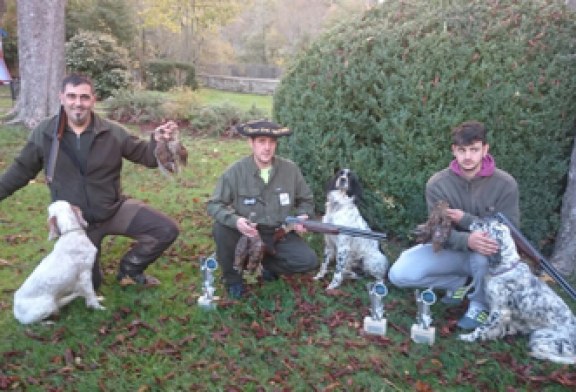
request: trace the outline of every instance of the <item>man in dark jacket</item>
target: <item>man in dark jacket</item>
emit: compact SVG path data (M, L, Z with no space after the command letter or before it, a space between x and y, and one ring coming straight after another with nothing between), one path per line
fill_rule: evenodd
M275 155L278 137L290 135L290 130L270 121L258 120L241 125L236 129L247 138L253 154L241 159L229 167L219 179L213 194L208 203L207 211L214 219L213 233L216 244L216 256L222 267L222 275L229 295L234 298L240 298L244 290L242 277L233 267L235 246L242 235L253 237L259 233L264 242L275 249L274 255L267 254L262 261L264 280L275 280L278 274L289 274L306 272L315 269L318 263L315 253L297 233L305 232L303 225L298 225L280 241L274 243L272 239L276 230L282 225L288 215L297 215L304 220L314 214L313 195L300 170L294 162ZM247 218L254 216L253 223Z
M99 250L103 238L108 235L121 235L136 239L136 243L121 259L117 279L124 284L133 283L154 286L160 283L156 278L144 274L144 270L164 252L175 240L179 233L178 225L170 218L139 201L121 195L121 172L123 159L152 168L158 167L154 153L156 141L172 132L173 124L163 124L153 134L150 141L142 140L132 135L121 125L102 118L93 111L96 100L92 81L85 76L72 74L63 79L60 97L62 107L61 114L43 121L32 131L26 144L14 162L0 178L0 202L26 185L44 168L53 201L65 200L79 207L88 223L87 235ZM92 274L93 284L96 289L102 284L103 276L98 256ZM59 128L58 123L63 115L65 120Z

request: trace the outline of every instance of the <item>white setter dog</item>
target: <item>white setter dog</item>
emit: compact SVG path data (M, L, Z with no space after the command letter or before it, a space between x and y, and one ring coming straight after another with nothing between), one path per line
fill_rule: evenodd
M327 289L333 289L339 287L346 278L354 279L358 277L354 269L358 269L372 276L379 281L383 281L388 267L388 261L385 255L380 251L378 240L340 234L338 235L325 235L324 259L319 271L313 279L322 279L327 273L330 262L335 259L336 265L333 278ZM328 183L327 190L326 212L322 221L326 223L366 230L371 230L361 215L356 203L362 197L362 189L357 175L349 169L340 169Z
M472 231L480 230L497 240L500 246L500 252L489 259L489 271L485 279L487 298L491 309L487 322L470 333L459 336L460 340L469 341L495 339L518 333L529 334L530 355L537 358L565 364L576 364L576 318L567 305L547 284L532 274L528 266L520 260L514 241L507 226L495 218L475 221L470 227Z
M43 259L14 295L14 316L21 324L28 324L44 320L49 317L58 313L61 308L79 296L84 297L89 308L98 309L104 309L94 291L92 283L92 270L97 251L95 247L86 235L85 230L87 223L83 218L80 209L71 205L65 201L57 201L48 206L49 240L59 238L50 254Z

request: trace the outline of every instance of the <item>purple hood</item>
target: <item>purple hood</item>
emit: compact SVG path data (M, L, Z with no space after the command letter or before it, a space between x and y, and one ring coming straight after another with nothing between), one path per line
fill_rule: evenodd
M494 172L496 165L493 157L489 153L482 159L482 165L480 171L475 176L484 177L491 176ZM462 176L462 171L455 158L450 164L449 167L451 171L460 176Z

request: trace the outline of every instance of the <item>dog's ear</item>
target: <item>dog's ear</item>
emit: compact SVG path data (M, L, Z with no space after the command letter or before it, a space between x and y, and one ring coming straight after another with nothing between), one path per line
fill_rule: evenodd
M53 240L59 237L60 235L60 231L58 227L57 220L56 216L52 216L48 218L49 233L48 240Z
M363 188L357 175L353 172L349 172L349 188L348 195L350 196L354 196L354 202L358 205L361 201L362 203L363 195Z
M71 206L74 213L79 224L85 229L88 227L88 224L84 218L81 210L79 207L73 205Z

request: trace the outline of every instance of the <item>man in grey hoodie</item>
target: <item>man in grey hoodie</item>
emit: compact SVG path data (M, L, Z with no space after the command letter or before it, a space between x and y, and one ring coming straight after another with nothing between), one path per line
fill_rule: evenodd
M449 203L447 213L452 223L452 230L441 251L435 253L431 244L420 244L403 252L389 271L389 280L398 287L429 287L446 290L446 296L441 300L448 304L458 304L473 286L474 290L468 294L469 304L467 312L458 322L459 327L465 329L474 329L485 321L488 315L488 309L484 291L483 282L488 266L488 257L498 251L498 243L479 232L469 232L468 227L475 218L490 216L497 212L503 212L515 225L519 226L519 197L517 183L511 175L496 167L493 157L488 153L487 131L483 123L473 121L467 121L452 129L452 143L451 148L454 158L448 167L434 174L427 182L425 195L429 213L438 201L443 200Z

